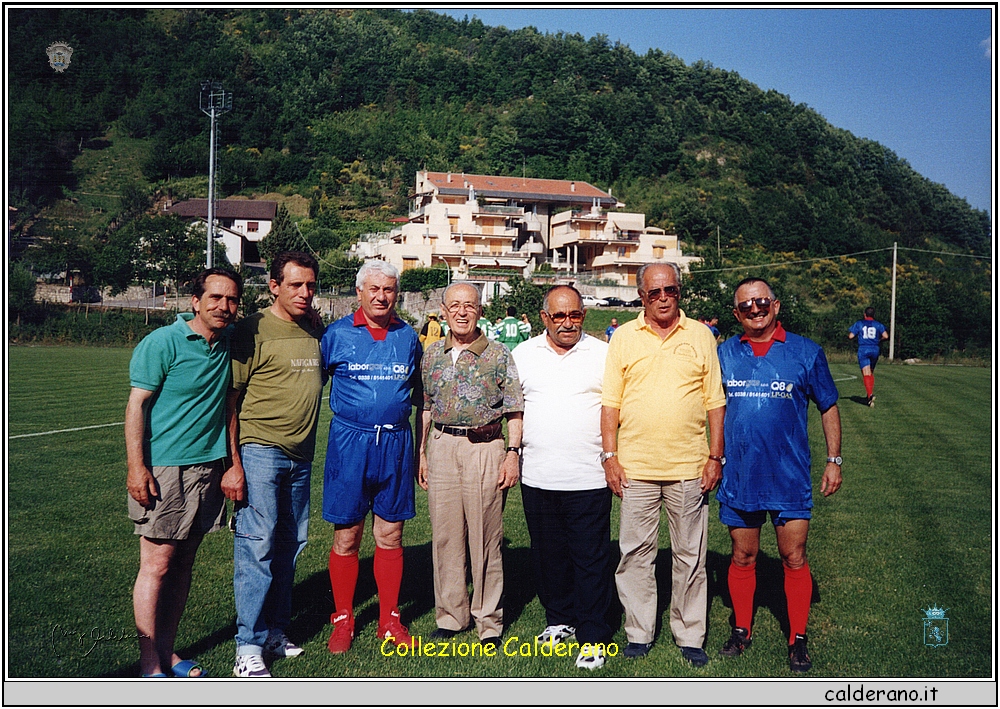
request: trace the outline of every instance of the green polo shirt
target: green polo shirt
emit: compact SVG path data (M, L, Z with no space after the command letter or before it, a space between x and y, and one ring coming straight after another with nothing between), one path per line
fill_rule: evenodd
M134 349L129 369L131 386L154 392L147 409L144 438L144 457L149 466L178 466L209 462L226 457L225 399L230 379L230 359L228 329L210 346L204 337L194 332L188 324L195 316L191 313L181 313L173 324L159 328L148 335Z

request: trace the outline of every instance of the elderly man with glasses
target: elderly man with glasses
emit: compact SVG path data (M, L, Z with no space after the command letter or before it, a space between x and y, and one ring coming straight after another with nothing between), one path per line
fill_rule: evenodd
M657 617L657 587L654 569L658 548L660 506L666 507L672 559L670 629L684 659L699 668L709 661L703 648L706 632L707 602L707 494L718 482L722 473L725 401L715 340L708 329L679 310L680 269L673 263L643 265L637 273L638 291L645 309L636 320L620 325L610 343L603 385L601 427L603 449L601 457L610 491L622 498L619 541L622 556L615 575L620 600L625 610L626 657L641 657L651 652ZM706 417L710 436L706 442Z
M501 552L503 503L506 490L518 483L523 399L519 378L511 353L504 345L489 340L476 324L481 314L480 291L470 283L454 283L445 290L443 304L450 330L447 336L428 347L420 364L424 394L419 456L418 483L427 492L431 525L437 629L429 636L436 640L448 639L469 628L473 619L483 647L496 654L502 632L503 565ZM473 584L471 604L465 581L470 570ZM502 423L507 418L508 444L504 444Z
M605 617L611 601L610 566L610 523L611 497L599 459L601 448L601 390L608 344L582 332L585 314L580 293L574 287L562 285L553 287L545 296L540 316L546 331L513 349L524 397L523 460L521 492L530 541L537 593L546 613L546 627L537 641L557 645L575 635L580 649L575 665L582 669L598 669L605 663L605 647L612 635Z
M837 405L838 393L822 349L811 340L785 331L778 320L780 304L766 280L751 277L737 284L733 314L743 327L745 334L730 338L718 348L728 402L725 421L726 460L718 496L721 522L729 526L733 552L727 576L736 627L719 653L730 658L741 655L751 644L751 628L756 581L755 564L760 542L760 530L770 512L783 568L789 627L788 652L791 671L804 672L812 668L807 646L806 627L812 593L812 579L805 551L812 503L811 464L806 415L810 399L818 405L828 453L819 491L827 497L841 488L841 428Z

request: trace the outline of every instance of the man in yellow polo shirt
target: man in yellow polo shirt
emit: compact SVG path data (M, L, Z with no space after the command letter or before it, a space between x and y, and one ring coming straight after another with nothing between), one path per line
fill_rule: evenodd
M723 462L725 399L715 341L710 331L696 320L689 320L679 308L680 270L674 263L647 264L638 270L637 283L644 310L637 319L619 326L610 342L602 391L602 461L610 490L622 499L619 533L621 558L615 575L619 596L626 613L625 626L628 643L622 654L628 657L644 657L652 647L656 622L657 594L654 564L658 549L660 504L666 508L672 555L672 576L670 628L684 659L701 668L709 659L703 648L706 632L707 600L706 552L707 548L708 493L720 481ZM705 442L706 417L711 441Z

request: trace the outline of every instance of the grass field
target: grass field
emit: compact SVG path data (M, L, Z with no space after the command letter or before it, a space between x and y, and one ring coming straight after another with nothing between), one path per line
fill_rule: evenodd
M991 370L979 368L879 366L876 383L877 409L862 406L863 389L854 364L834 364L844 428L844 488L830 499L817 498L808 554L816 583L809 628L814 677L990 677L992 665L992 571ZM122 422L128 388L129 349L77 347L10 347L8 366L8 672L10 677L134 677L138 672L130 596L138 562L138 546L125 513L125 463ZM359 637L350 653L334 657L325 650L331 601L326 565L333 530L320 517L324 441L330 413L324 405L314 477L310 542L299 559L290 636L307 647L304 657L276 662L272 670L279 677L579 677L570 660L539 657L419 659L381 656L374 636L377 618L370 534L363 549L357 603ZM739 660L719 659L718 649L728 636L730 609L725 583L729 543L713 502L709 539L710 604L707 667L697 671L682 661L668 634L660 634L650 656L639 660L609 659L600 677L788 677L784 635L786 626L780 566L770 528L763 533L753 647ZM195 656L215 678L231 674L235 628L232 588L232 538L222 531L205 539L196 564L193 588L176 647L183 656ZM533 590L520 494L514 490L505 509L506 638L530 639L545 623ZM418 517L407 525L402 615L414 635L428 635L435 626L426 495L418 489ZM934 605L949 609L950 641L945 647L924 646L921 609ZM658 572L661 608L669 602L669 541L663 524ZM825 457L817 415L811 418L814 461ZM614 640L624 648L624 633L619 627ZM617 505L612 530L617 538Z

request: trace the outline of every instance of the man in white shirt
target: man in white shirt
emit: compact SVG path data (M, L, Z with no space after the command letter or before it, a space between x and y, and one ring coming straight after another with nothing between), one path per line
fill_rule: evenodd
M593 670L605 664L604 646L610 641L611 631L605 618L611 601L610 492L600 460L602 445L600 429L602 383L608 344L582 332L585 313L579 291L569 286L556 286L546 294L540 314L546 331L512 350L524 395L524 424L521 492L529 535L538 597L546 611L547 626L537 640L558 644L575 636L580 649L575 666Z

